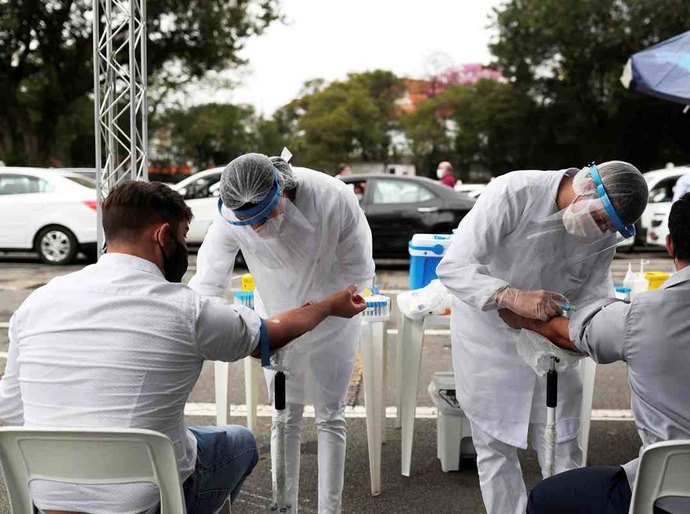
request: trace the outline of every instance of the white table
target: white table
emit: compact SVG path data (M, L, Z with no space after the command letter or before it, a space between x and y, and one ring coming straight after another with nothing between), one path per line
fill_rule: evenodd
M370 473L371 491L372 497L381 494L381 456L382 444L385 438L385 390L387 370L387 321L363 321L362 326L362 333L360 345L363 373L364 395L366 414L368 449Z
M362 321L360 348L361 352L364 389L371 488L371 494L375 496L381 493L381 451L385 433L385 397L387 342L387 321L368 321ZM261 366L259 360L248 357L244 359L245 385L245 398L247 409L247 427L254 432L256 426L258 399L258 389L262 374ZM215 392L217 425L228 425L229 403L228 393L229 371L229 364L225 362L215 361Z
M450 327L450 316L429 316L416 320L407 317L400 313L399 326L399 344L397 356L397 408L396 427L402 428L401 455L401 472L405 477L410 475L418 384L425 330L434 327ZM586 465L593 393L596 373L596 364L591 358L586 358L581 361L580 368L583 375L583 399L581 409L580 445L583 453L583 466Z
M434 327L450 327L450 316L429 316L416 320L407 317L401 313L399 319L399 342L397 356L397 405L396 426L402 428L401 455L401 473L405 476L409 476L411 463L418 384L425 330Z
M253 432L257 427L257 418L258 396L259 385L263 375L261 365L259 360L247 356L244 360L245 392L245 400L247 412L247 428ZM228 425L229 411L230 406L228 396L229 374L229 363L220 361L214 361L215 383L216 416L217 426Z

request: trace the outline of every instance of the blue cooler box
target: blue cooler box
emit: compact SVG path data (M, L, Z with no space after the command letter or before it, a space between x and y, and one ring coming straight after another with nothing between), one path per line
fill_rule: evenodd
M437 278L436 269L438 264L441 260L450 245L452 238L452 234L415 234L409 243L410 265L410 289L419 289L424 287Z

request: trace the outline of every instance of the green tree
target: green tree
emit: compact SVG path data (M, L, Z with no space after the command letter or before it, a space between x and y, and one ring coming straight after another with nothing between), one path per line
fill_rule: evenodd
M419 170L432 170L440 160L450 160L457 164L460 172L464 177L469 170L482 170L498 175L520 167L533 160L538 147L539 131L531 127L534 120L539 116L536 105L525 90L516 85L489 79L483 79L471 84L450 86L440 94L420 103L417 110L401 117L401 123L410 142Z
M451 137L448 128L448 123L450 112L448 108L438 96L420 102L415 111L404 114L400 117L400 123L415 159L417 173L421 175L430 175L435 166L441 161L446 160L456 161L457 153L453 151Z
M233 158L250 150L253 142L252 124L254 112L251 107L211 103L192 107L185 110L178 110L167 113L164 123L170 127L172 151L179 161L191 157L199 169L203 169L209 164L213 163L219 165L224 164Z
M211 103L183 109L170 110L160 117L156 125L159 130L170 133L169 147L158 149L164 153L170 155L175 161L184 162L191 159L199 170L211 165L223 165L239 155L249 152L259 152L277 156L286 143L286 139L275 120L267 120L257 115L251 106Z
M370 72L351 74L343 81L336 81L326 85L321 81L309 81L303 89L306 94L286 105L276 113L275 119L278 126L290 134L289 143L300 163L326 170L332 170L340 162L351 160L386 160L390 151L390 131L395 127L396 117L394 103L402 91L402 84L396 76L389 71L375 70Z
M281 129L280 124L274 119L265 119L261 117L256 117L253 124L253 148L251 151L262 153L270 156L279 155L284 147L289 145L287 133Z
M13 0L0 2L0 91L3 101L0 105L0 158L9 163L45 165L56 148L56 133L64 118L74 114L75 104L87 97L93 88L92 53L92 30L93 0ZM207 71L225 69L242 64L239 52L249 37L259 34L278 17L278 0L204 0L147 0L148 66L151 82L161 91L178 87L187 80L204 75Z
M589 160L619 158L631 160L643 169L671 160L687 161L690 156L690 118L682 116L679 106L624 89L619 81L623 66L631 54L687 30L690 25L690 2L684 0L575 0L511 0L494 10L494 24L499 34L490 48L505 76L528 90L530 95L539 105L538 130L543 137L539 142L542 165L555 166L577 165Z

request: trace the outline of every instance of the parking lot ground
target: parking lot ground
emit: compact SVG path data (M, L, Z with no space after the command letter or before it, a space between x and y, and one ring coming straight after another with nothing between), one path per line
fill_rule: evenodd
M392 417L386 420L386 442L383 447L382 462L383 492L378 498L370 495L365 418L348 418L348 447L343 512L371 513L408 512L448 512L483 513L476 469L471 468L444 474L436 457L436 421L431 417L416 419L411 475L408 479L400 474L400 431L394 428ZM613 411L629 411L630 401L624 363L598 367L594 401L594 420L591 427L589 464L617 464L626 462L637 455L640 445L633 421L610 421L609 417ZM0 356L7 352L7 323L11 314L34 289L47 282L51 277L77 270L82 264L58 268L43 265L25 258L0 258ZM262 457L253 474L249 478L232 512L238 513L266 512L270 496L269 417L260 417L256 435ZM446 332L426 337L423 352L417 400L418 407L432 407L426 388L433 372L451 369L449 336ZM317 485L316 436L313 419L306 419L303 439L300 508L304 513L317 512ZM187 423L191 425L213 425L214 394L213 365L207 362L189 399ZM614 260L612 271L615 283L621 283L629 262L635 262L635 270L641 258L648 259L647 270L672 271L672 263L662 252L623 254ZM377 279L384 289L393 293L407 288L408 279L406 262L377 262L379 269ZM397 323L394 315L390 324L387 395L387 405L394 405L394 371ZM243 363L235 363L230 366L231 376L229 391L231 404L238 406L244 405ZM526 482L529 488L540 479L535 453L529 451L520 452ZM364 404L360 368L353 376L349 398L350 405L360 407ZM6 495L0 490L0 513L9 512ZM262 383L260 390L259 404L267 404L266 389ZM190 270L184 280L189 279L195 270L195 261L192 257ZM233 416L232 423L244 424L244 418ZM0 370L4 369L4 359L0 359Z

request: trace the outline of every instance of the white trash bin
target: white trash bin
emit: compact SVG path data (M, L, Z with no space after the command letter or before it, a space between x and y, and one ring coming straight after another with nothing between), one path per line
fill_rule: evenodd
M432 400L437 409L437 457L441 462L442 472L456 471L460 469L462 460L476 460L476 454L471 437L471 429L469 421L460 407L455 396L454 372L438 372L433 374L428 390Z

